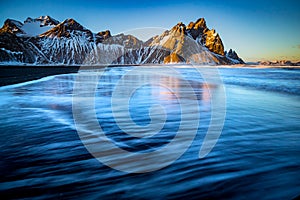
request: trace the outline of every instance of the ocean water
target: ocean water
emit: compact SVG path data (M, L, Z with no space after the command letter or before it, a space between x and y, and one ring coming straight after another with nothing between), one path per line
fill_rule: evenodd
M189 66L176 67L173 74L161 67L147 66L133 73L136 68L131 66L106 68L97 71L87 70L78 73L52 76L29 82L0 87L0 185L1 199L162 199L292 199L300 196L300 70L277 69L227 68L193 68ZM134 162L139 163L143 157L133 162L122 156L106 152L106 161L119 160L130 170L139 169L141 173L128 173L114 168L97 160L88 147L79 129L95 134L100 134L89 127L94 117L97 121L100 128L117 147L133 154L144 155L150 152L155 152L168 146L174 139L183 126L183 134L192 141L186 146L178 144L158 155L153 156L153 163L137 166ZM204 157L199 159L199 153L211 124L214 107L217 114L222 114L213 126L223 126L212 150ZM160 169L155 169L174 155L178 155L176 159ZM219 103L226 105L224 114L218 107ZM77 103L77 113L74 117L74 104L79 99ZM106 148L105 144L96 146L101 150ZM213 106L212 97L215 97L217 107ZM220 82L209 77L217 77ZM140 139L139 134L146 137ZM195 130L195 135L190 134Z

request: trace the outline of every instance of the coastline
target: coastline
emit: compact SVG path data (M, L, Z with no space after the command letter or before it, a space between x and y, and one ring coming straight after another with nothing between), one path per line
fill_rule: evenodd
M185 67L183 66L203 67L226 68L250 68L257 69L272 68L294 70L300 70L300 66L291 66L257 65L249 65L245 64L231 65L202 65L180 64L144 64L142 65L134 64L132 65L88 65L84 66L76 65L0 65L0 87L2 86L20 83L34 80L53 75L72 73L76 73L80 70L91 69L96 69L106 67L139 66L143 67L152 66L158 66L156 67L164 66Z
M287 69L300 69L300 66L294 65L296 66L280 65L254 65L242 64L239 64L235 65L226 65L216 66L220 68L220 67L225 68L248 68L261 69L270 68Z
M10 85L39 79L45 77L53 75L72 73L77 73L80 67L76 66L71 66L67 67L59 66L10 66L1 66L0 69L0 86Z

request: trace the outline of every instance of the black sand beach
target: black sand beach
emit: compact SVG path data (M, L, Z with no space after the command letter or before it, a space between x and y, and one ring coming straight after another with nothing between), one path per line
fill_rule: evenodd
M53 75L71 73L75 73L79 71L80 66L0 66L0 86L8 85L13 84L29 81L39 79L48 76Z
M86 66L75 65L67 66L53 66L49 65L43 66L29 66L23 65L25 66L17 65L0 65L0 86L2 86L20 83L28 81L35 80L48 76L62 74L72 73L76 73L80 70L101 69L99 68L109 67L130 66L140 66L136 64L124 65L118 65L110 64L112 65Z

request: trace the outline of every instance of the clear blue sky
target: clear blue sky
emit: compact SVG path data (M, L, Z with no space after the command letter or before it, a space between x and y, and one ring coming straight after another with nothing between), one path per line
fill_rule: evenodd
M287 0L283 1L273 0L238 0L193 1L189 0L171 1L167 0L153 1L128 1L108 0L102 1L58 0L28 1L6 0L1 0L0 5L0 25L8 18L16 19L23 22L28 17L37 17L43 15L49 15L57 20L62 21L67 18L73 18L86 27L95 32L108 29L114 34L137 28L150 27L158 27L169 29L181 20L186 24L201 17L205 18L209 28L215 28L220 35L222 39L226 49L231 48L235 49L240 56L246 61L283 59L296 60L300 60L300 1L296 0Z

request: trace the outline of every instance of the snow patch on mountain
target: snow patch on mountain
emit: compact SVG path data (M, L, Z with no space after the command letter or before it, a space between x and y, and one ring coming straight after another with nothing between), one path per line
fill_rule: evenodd
M24 34L19 34L19 36L21 36L34 37L39 35L49 30L54 27L55 27L54 25L46 26L41 26L41 23L38 21L33 21L35 22L28 23L24 23L24 25L20 28L23 30Z

